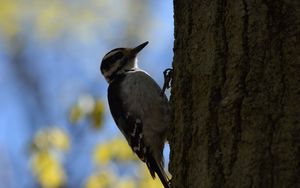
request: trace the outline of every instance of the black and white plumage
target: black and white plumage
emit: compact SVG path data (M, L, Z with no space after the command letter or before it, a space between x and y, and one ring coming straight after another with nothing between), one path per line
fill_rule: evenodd
M148 44L148 41L134 48L117 48L107 53L104 57L101 63L101 72L109 84L108 91L108 99L111 113L118 127L121 131L132 149L142 161L146 163L152 177L154 178L156 172L165 188L170 188L168 178L163 168L163 150L170 121L169 109L169 105L166 95L161 96L161 89L157 83L144 71L138 68L136 55Z

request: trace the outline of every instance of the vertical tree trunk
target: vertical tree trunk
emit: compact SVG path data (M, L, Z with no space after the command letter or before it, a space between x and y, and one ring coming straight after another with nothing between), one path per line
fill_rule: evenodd
M299 39L300 29L299 0L264 0L260 1L248 0L235 1L219 0L174 0L175 37L174 52L174 75L172 93L172 99L174 122L172 126L170 139L171 155L170 171L172 175L172 188L227 187L300 187L300 54L300 46Z

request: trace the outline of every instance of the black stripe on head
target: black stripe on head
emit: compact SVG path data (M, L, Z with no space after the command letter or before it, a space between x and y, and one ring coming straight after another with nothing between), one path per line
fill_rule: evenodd
M110 51L106 54L105 55L105 56L115 51L122 51L126 48L116 48Z
M107 53L104 57L101 64L101 70L105 70L109 69L110 66L114 64L118 60L124 57L124 53L122 51L125 49L123 48L118 48L114 49ZM109 55L109 54L114 52L116 51L120 51L114 54L110 56ZM109 56L109 57L106 58L106 56Z

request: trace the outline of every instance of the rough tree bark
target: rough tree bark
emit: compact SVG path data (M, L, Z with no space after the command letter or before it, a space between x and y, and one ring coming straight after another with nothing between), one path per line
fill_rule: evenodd
M174 76L171 97L173 108L174 122L171 129L170 140L171 154L170 171L172 175L172 188L227 187L300 187L300 54L300 15L299 10L300 4L298 0L242 0L238 1L216 0L174 0L175 37L174 52Z

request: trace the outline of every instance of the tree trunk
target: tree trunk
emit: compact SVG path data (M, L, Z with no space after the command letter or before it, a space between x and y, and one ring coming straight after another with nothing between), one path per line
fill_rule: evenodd
M300 187L300 55L300 44L299 39L300 29L299 0L267 0L261 1L245 0L237 1L215 0L174 0L175 37L173 66L174 74L171 96L174 121L171 129L170 140L171 154L170 171L172 175L172 188L227 187Z

